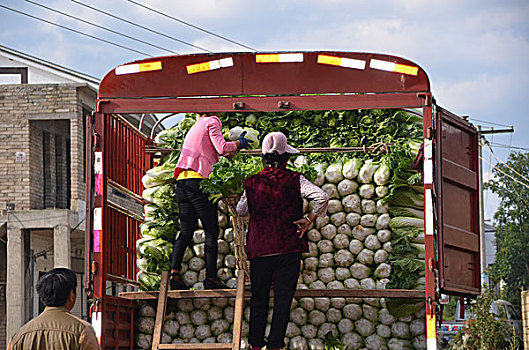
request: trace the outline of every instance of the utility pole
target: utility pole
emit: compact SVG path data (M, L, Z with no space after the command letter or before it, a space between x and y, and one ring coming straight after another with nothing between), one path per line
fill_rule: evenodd
M482 145L481 141L484 134L513 133L515 128L512 126L508 129L498 129L490 128L490 130L482 130L481 126L477 124L478 133L479 161L478 165L479 177L480 178L478 191L479 191L480 222L479 225L480 247L480 257L481 283L482 287L489 284L488 276L485 271L487 267L486 251L485 228L485 213L483 195L484 191L483 180L482 149Z

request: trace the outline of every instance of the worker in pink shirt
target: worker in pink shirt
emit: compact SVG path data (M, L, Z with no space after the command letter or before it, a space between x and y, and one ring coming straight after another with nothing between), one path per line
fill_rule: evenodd
M186 134L179 159L175 170L176 186L176 193L179 206L180 232L174 243L172 257L170 287L174 290L190 289L184 283L180 274L183 256L191 241L199 218L206 234L205 248L206 276L204 283L204 289L220 289L227 288L217 277L218 236L219 232L217 208L209 199L207 195L200 190L201 179L208 178L213 169L213 165L217 163L222 155L229 156L234 154L240 149L248 148L249 140L244 137L246 133L242 133L237 140L230 142L226 141L222 134L222 124L218 116L210 116L203 114Z

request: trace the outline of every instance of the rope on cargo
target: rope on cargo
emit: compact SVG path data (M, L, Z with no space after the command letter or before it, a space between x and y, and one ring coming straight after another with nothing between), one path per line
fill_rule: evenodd
M390 152L391 143L386 143L378 142L380 143L375 143L370 146L345 147L329 148L296 148L302 153L352 153L356 152L373 153L375 152L386 153L386 154ZM154 146L149 146L151 147L146 147L145 151L148 153L170 153L174 149L166 148L161 148ZM247 155L261 155L261 149L255 149L253 150L243 150L239 153Z

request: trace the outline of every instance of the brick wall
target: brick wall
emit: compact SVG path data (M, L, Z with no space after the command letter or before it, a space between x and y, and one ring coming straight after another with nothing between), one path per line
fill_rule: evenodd
M36 85L0 85L0 165L0 201L13 204L17 210L38 209L51 206L65 209L69 203L71 209L77 210L77 200L84 200L84 147L83 110L92 110L95 103L95 92L84 86L73 84L38 84ZM66 132L57 129L50 123L59 121L68 123ZM64 192L56 192L59 185L66 187L70 186L70 199L66 198ZM54 175L49 179L43 178L44 166L51 167L46 173ZM44 131L49 133L49 142L47 142L48 136L43 139ZM55 150L59 145L61 149L57 155ZM54 176L58 168L60 172L59 177ZM45 154L49 163L42 160ZM25 161L21 158L22 153L26 155ZM45 124L51 124L51 130ZM51 190L44 193L44 188ZM17 152L19 152L19 157L17 162Z

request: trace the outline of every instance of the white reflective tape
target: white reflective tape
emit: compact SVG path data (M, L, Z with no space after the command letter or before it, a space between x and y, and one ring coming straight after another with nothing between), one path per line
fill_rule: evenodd
M224 68L233 66L234 65L232 56L227 58L225 58L218 60L220 65L220 67Z
M366 65L366 61L348 58L339 57L335 56L323 55L318 55L317 63L329 65L338 66L346 68L350 68L364 70Z
M425 138L424 141L424 155L425 159L432 159L433 157L433 141Z
M293 53L289 54L279 54L279 61L280 63L295 62L303 62L303 54L301 53Z
M162 69L162 61L154 61L152 62L146 62L133 64L129 64L117 67L115 70L115 74L118 75L129 74L143 72L154 71Z
M100 207L96 207L93 211L93 230L96 231L96 230L101 231L102 229L102 208Z
M102 153L100 150L99 152L95 152L94 161L94 174L102 174L103 170Z
M92 312L91 321L92 326L94 329L95 333L98 338L100 338L102 334L102 312Z
M357 69L364 70L366 65L366 62L362 60L351 59L347 58L343 58L342 57L340 66L348 68L352 68Z
M423 163L424 184L432 184L433 182L433 144L432 140L426 139L424 139L424 165Z
M390 62L373 59L371 59L370 64L370 68L393 72L395 71L395 64L394 62Z
M427 339L427 350L437 350L437 339L429 339L431 338Z
M303 62L304 58L302 53L285 53L281 54L256 54L255 59L257 63L284 63Z
M426 159L425 161L424 159L424 164L423 168L424 174L424 181L423 179L424 184L432 184L433 182L433 161L430 159Z
M130 64L121 66L115 68L115 74L118 75L128 74L137 73L140 71L139 68L139 64Z
M209 70L213 70L220 69L221 67L220 61L218 60L213 60L215 61L210 61L209 64Z
M187 72L188 74L192 74L202 72L208 71L215 70L222 68L232 67L234 65L232 57L229 57L221 59L205 62L190 65L186 66Z
M433 209L432 190L430 189L426 189L425 192L425 199L424 197L425 203L425 234L428 235L433 235L434 233L434 220Z

